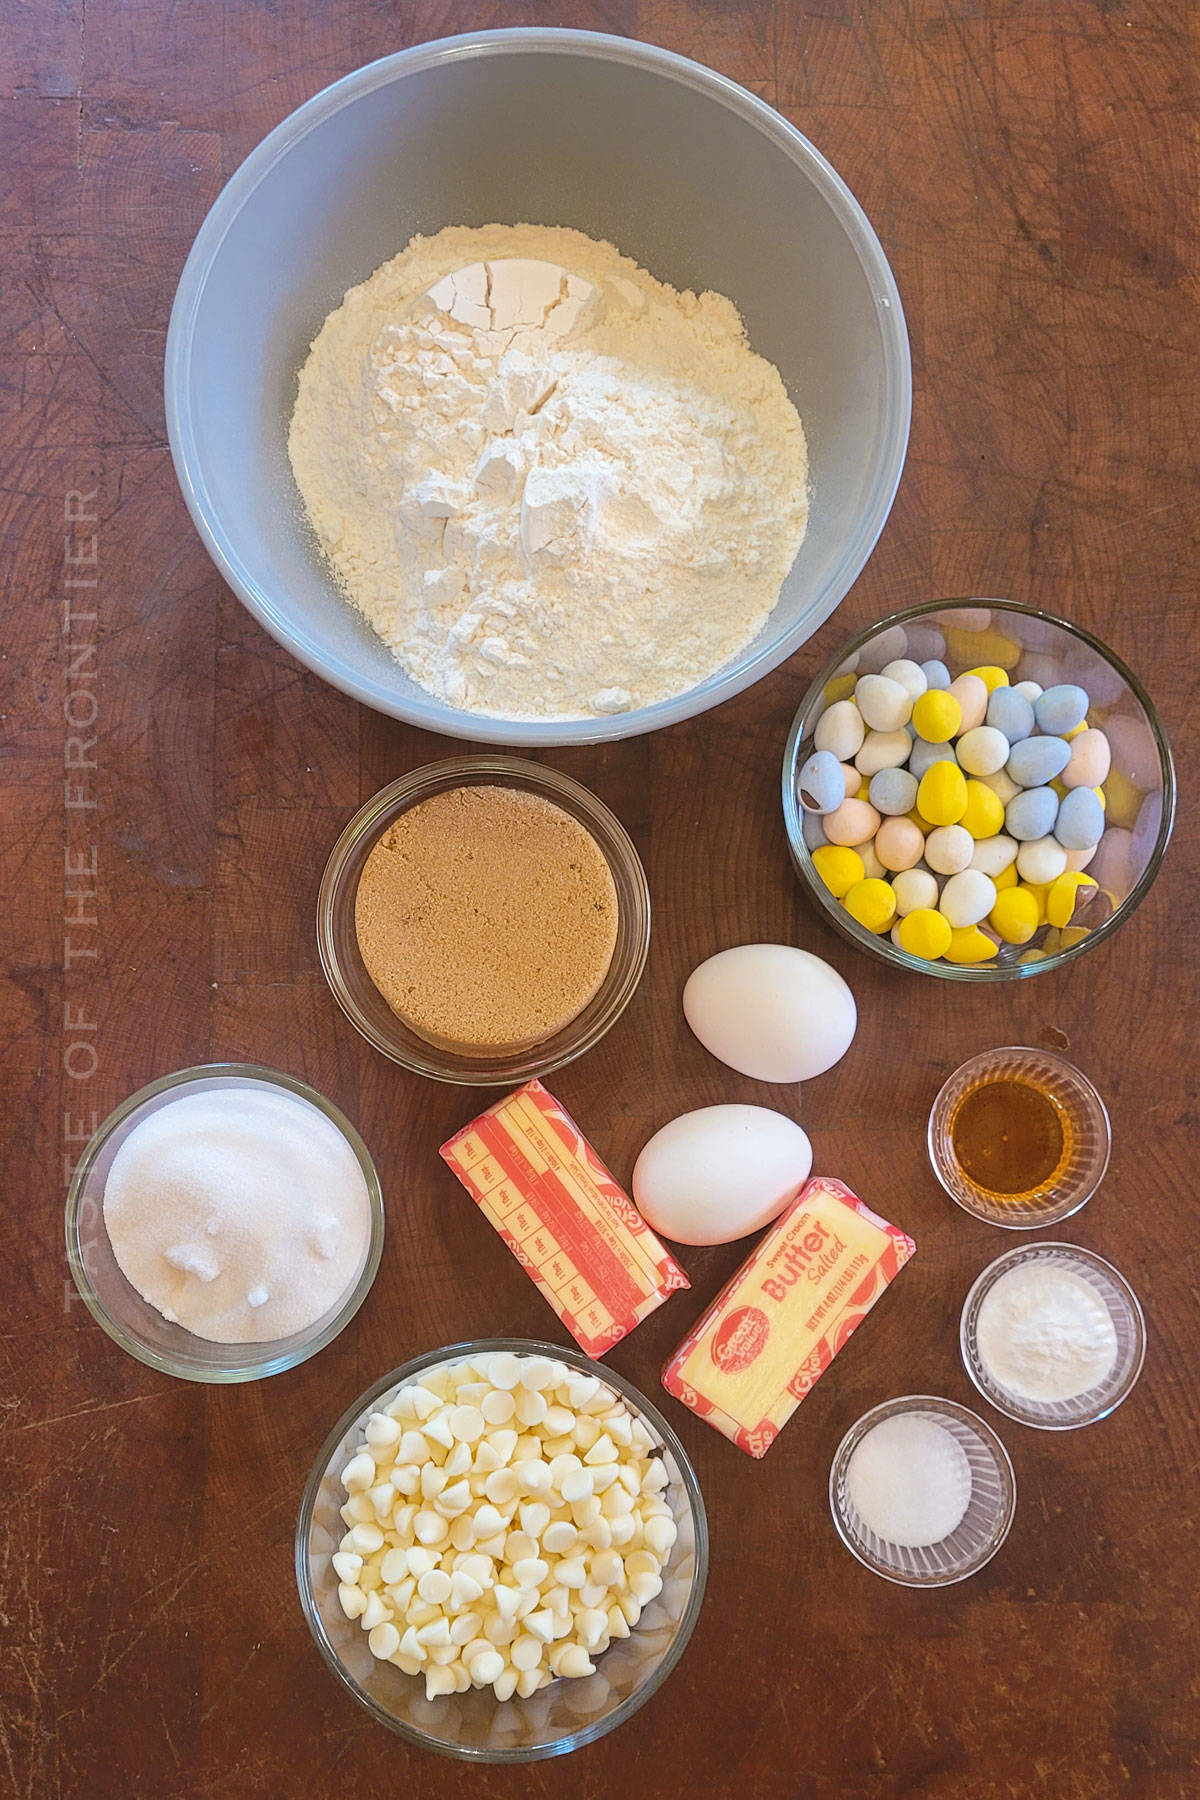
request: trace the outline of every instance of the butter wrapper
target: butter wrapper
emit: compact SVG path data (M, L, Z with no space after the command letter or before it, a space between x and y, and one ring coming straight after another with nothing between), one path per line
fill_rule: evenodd
M441 1147L440 1153L587 1355L600 1357L676 1290L691 1284L563 1108L536 1079L488 1109Z
M789 1418L916 1248L913 1239L875 1214L840 1181L814 1177L772 1227L666 1363L661 1380L668 1391L754 1458L762 1457Z

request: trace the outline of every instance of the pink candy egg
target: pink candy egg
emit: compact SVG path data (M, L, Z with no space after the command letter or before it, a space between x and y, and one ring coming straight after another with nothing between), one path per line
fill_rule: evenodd
M980 677L965 673L951 683L948 691L950 695L958 701L962 711L960 733L964 733L982 724L986 715L989 696L987 686Z
M875 838L875 850L881 864L888 870L899 872L913 868L921 858L924 848L924 835L914 821L906 816L889 817L879 826Z
M853 847L874 836L880 827L880 814L868 802L848 797L832 812L824 816L822 822L828 842L835 845Z
M1098 788L1108 776L1111 760L1109 741L1104 732L1097 729L1086 729L1070 741L1070 758L1061 776L1062 783L1068 788L1085 787Z

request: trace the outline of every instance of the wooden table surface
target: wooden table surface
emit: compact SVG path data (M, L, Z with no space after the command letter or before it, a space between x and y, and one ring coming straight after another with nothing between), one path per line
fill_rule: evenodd
M565 5L277 0L47 0L13 3L3 17L3 777L3 1444L6 1511L0 1591L0 1792L32 1800L242 1800L242 1796L664 1794L855 1800L917 1795L992 1800L1191 1796L1198 1790L1196 1072L1188 1010L1196 971L1196 676L1197 184L1194 13L1185 0L566 1ZM790 940L828 957L853 984L862 1018L853 1052L799 1097L817 1161L915 1234L920 1256L760 1464L667 1401L700 1475L713 1535L708 1599L683 1664L632 1724L564 1763L484 1772L410 1752L335 1688L306 1633L295 1597L290 1548L300 1487L329 1424L364 1386L414 1352L477 1333L562 1334L542 1300L436 1159L436 1145L473 1112L471 1094L410 1079L368 1049L335 1008L315 958L313 900L327 849L354 808L390 777L455 748L357 708L271 643L217 577L188 520L165 443L160 370L172 291L194 232L223 182L270 126L337 75L403 45L463 28L563 23L637 35L711 63L774 103L821 147L864 203L896 271L912 335L916 398L908 469L878 551L838 615L784 667L731 705L651 738L548 755L618 811L646 859L656 913L649 969L635 1002L601 1047L550 1083L623 1177L648 1131L683 1109L720 1100L797 1102L722 1069L686 1031L678 991L696 961L739 940ZM1003 593L1082 620L1135 665L1164 714L1179 759L1184 806L1161 880L1126 932L1060 974L993 991L883 974L819 924L790 874L777 799L779 754L799 693L842 636L885 611L939 594ZM965 1054L1012 1040L1063 1048L1096 1080L1113 1113L1114 1161L1101 1194L1063 1233L1114 1260L1145 1301L1150 1347L1140 1387L1111 1421L1077 1434L1040 1434L997 1420L1016 1466L1020 1508L1008 1543L984 1574L956 1589L921 1595L876 1581L838 1545L825 1500L830 1455L862 1409L905 1390L973 1398L956 1350L964 1290L1008 1239L952 1209L926 1167L922 1126L938 1083ZM64 1181L89 1127L139 1084L188 1063L256 1059L307 1078L355 1119L377 1159L390 1205L384 1265L361 1315L330 1349L292 1374L226 1392L156 1376L110 1345L72 1294L61 1244ZM744 1254L733 1247L684 1253L693 1284L617 1349L612 1364L654 1393L660 1361ZM95 767L72 771L70 741L91 737Z

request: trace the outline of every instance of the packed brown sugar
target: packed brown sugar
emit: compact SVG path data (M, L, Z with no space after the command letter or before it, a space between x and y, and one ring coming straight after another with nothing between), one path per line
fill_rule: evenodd
M566 811L535 793L492 786L466 786L441 793L409 810L383 833L364 864L356 899L356 933L366 971L393 1011L427 1042L495 1052L545 1040L578 1016L600 988L612 959L618 924L618 898L607 860L592 835Z

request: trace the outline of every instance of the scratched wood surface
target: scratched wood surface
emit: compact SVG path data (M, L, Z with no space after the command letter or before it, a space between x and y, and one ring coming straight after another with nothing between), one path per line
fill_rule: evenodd
M810 0L564 0L564 5L277 0L11 0L1 16L0 500L3 510L3 1199L0 1258L4 1510L0 1557L0 1792L33 1800L242 1800L251 1796L689 1793L803 1800L968 1796L970 1800L1154 1800L1197 1792L1197 1293L1195 1205L1196 674L1197 185L1194 14L1186 0ZM801 1098L818 1161L916 1234L920 1257L761 1465L675 1409L707 1498L714 1547L707 1602L685 1662L633 1724L564 1764L483 1773L410 1753L334 1688L305 1633L293 1589L290 1542L301 1483L329 1423L362 1387L414 1351L480 1332L554 1333L556 1321L435 1159L435 1145L469 1115L469 1096L406 1078L364 1046L333 1006L316 961L311 917L320 867L342 822L380 783L450 747L363 711L307 674L260 632L218 579L189 524L165 446L160 367L173 285L204 210L255 142L300 101L357 64L422 38L485 25L550 22L635 34L707 61L771 101L816 141L866 204L897 274L912 334L916 389L911 452L899 499L876 555L838 615L788 666L719 712L630 744L549 755L615 807L641 846L657 911L649 971L636 1001L601 1047L552 1083L622 1175L650 1129L688 1106L765 1094L712 1062L682 1025L678 989L696 960L737 940L786 939L825 954L854 984L862 1019L854 1052ZM1163 710L1181 763L1183 813L1162 879L1118 941L1060 975L994 994L881 975L817 924L790 877L776 799L778 756L799 691L842 636L887 608L972 591L1043 603L1091 625L1137 667ZM1110 1102L1116 1151L1103 1193L1066 1233L1116 1261L1146 1301L1150 1356L1136 1396L1104 1426L1059 1438L1005 1426L1021 1500L1009 1544L978 1580L924 1597L875 1581L837 1545L824 1497L830 1453L861 1409L902 1390L972 1398L955 1349L960 1299L1000 1239L949 1208L924 1165L922 1121L941 1078L965 1053L1011 1040L1067 1046ZM167 1381L119 1354L72 1299L61 1244L65 1174L91 1124L143 1081L190 1062L257 1058L308 1078L357 1120L390 1197L385 1265L356 1324L316 1361L272 1382L221 1393ZM641 1326L612 1362L652 1392L661 1359L740 1257L731 1247L685 1254L695 1290Z

